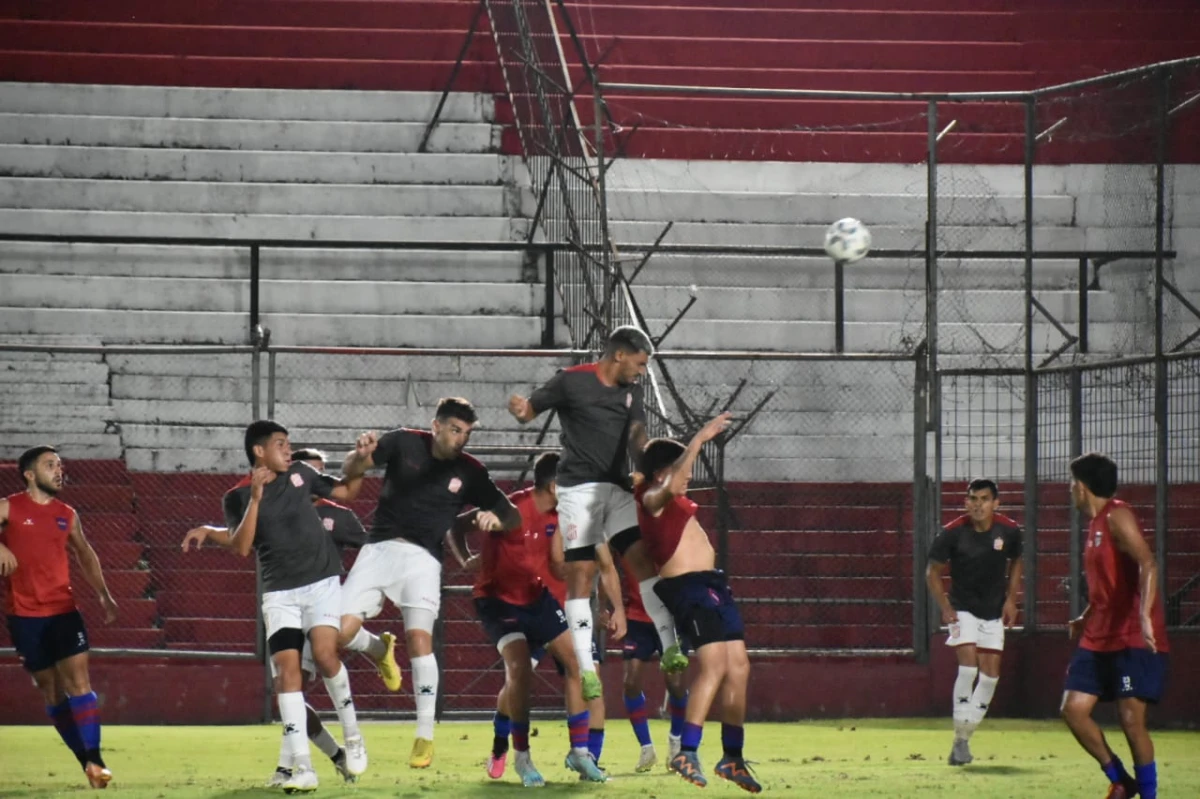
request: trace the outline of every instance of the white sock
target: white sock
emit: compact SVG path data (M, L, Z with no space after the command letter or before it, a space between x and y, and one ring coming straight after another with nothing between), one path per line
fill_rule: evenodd
M967 722L965 732L968 739L984 718L994 695L999 678L980 673L978 681L970 701Z
M432 654L411 658L410 665L415 695L416 709L416 737L432 741L436 709L439 675L436 657Z
M953 715L956 739L967 739L970 733L965 730L965 726L969 721L973 687L979 671L976 667L959 666L953 693Z
M277 696L283 730L283 754L289 757L294 768L306 767L311 769L312 765L307 735L307 713L303 693L298 691L282 693Z
M570 599L566 601L564 608L580 670L595 672L595 666L592 658L593 624L592 612L590 600L586 598Z
M324 678L324 682L343 729L343 738L347 739L360 736L360 733L350 688L347 669L340 663L340 668L337 674L330 678Z
M293 767L290 751L287 746L285 741L281 738L280 747L280 753L278 761L278 768L289 770Z
M664 654L668 648L678 645L673 616L653 589L660 579L657 575L649 579L639 582L639 589L644 607L654 623L662 645L662 650Z
M346 646L347 650L364 653L374 661L382 659L386 653L387 649L380 637L361 627L356 634Z

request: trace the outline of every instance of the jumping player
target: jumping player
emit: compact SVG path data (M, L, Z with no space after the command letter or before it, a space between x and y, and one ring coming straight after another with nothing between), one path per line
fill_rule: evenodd
M715 569L715 553L706 533L695 517L697 505L686 497L689 478L702 446L728 427L731 416L726 412L708 422L686 446L669 439L650 440L642 454L640 471L643 478L636 491L638 517L645 544L661 577L654 589L673 615L695 651L699 669L693 680L681 740L681 751L671 760L668 768L700 788L707 784L697 754L704 722L718 691L721 696L723 758L717 763L715 774L754 794L762 790L743 758L744 724L749 663L744 640L744 626L723 572Z
M63 464L54 446L39 446L26 450L18 459L18 469L26 484L26 490L0 500L0 577L7 578L5 600L8 628L16 651L44 699L47 713L63 741L76 757L92 788L105 789L113 777L101 755L101 728L97 697L90 684L88 669L88 640L84 621L75 604L69 573L67 550L73 551L86 582L97 593L107 625L117 618L117 604L107 589L98 556L84 536L77 511L56 498L63 485Z
M557 475L559 510L564 538L568 595L565 610L583 677L584 696L589 699L601 696L601 684L590 658L593 636L591 597L596 575L595 546L604 543L629 560L665 648L662 667L670 672L685 669L688 661L679 648L670 614L652 591L658 579L640 541L636 511L626 471L627 452L638 458L647 441L642 387L634 382L645 373L654 348L647 335L635 327L625 326L612 331L600 361L562 370L529 397L510 396L509 411L520 423L527 423L546 410L557 410L562 425L564 452ZM609 597L613 605L614 639L624 638L626 620L620 594Z
M986 714L998 682L1006 627L1014 624L1018 615L1016 600L1020 590L1022 570L1022 537L1020 528L1011 518L995 513L999 503L997 486L993 480L977 479L969 482L965 503L966 513L948 524L935 539L930 550L926 574L928 589L940 608L942 621L950 627L947 645L955 648L959 671L953 689L954 740L948 763L955 767L973 761L968 742ZM942 580L948 566L951 571L951 591L947 597Z
M348 649L367 653L379 666L387 688L398 691L401 677L386 642L362 628L363 620L381 612L385 597L401 609L416 698L416 733L409 764L413 768L427 768L433 759L433 735L439 676L431 634L440 607L443 540L464 507L472 505L482 510L478 517L480 528L492 531L520 529L521 514L493 482L484 464L463 452L478 418L472 404L463 398L443 398L438 404L431 432L399 428L378 437L373 433L364 433L342 467L346 478L361 477L369 468L382 467L386 469L368 544L363 546L345 582L341 642Z
M347 671L338 658L337 645L341 608L341 556L312 503L313 496L348 501L357 491L352 479L338 481L303 462L292 462L287 429L275 422L263 420L249 424L245 434L245 451L253 471L224 496L224 512L231 549L244 557L254 550L261 570L263 587L262 610L276 683L277 698L283 730L284 755L293 765L291 775L281 786L288 792L316 791L318 780L313 768L307 739L300 732L307 728L301 660L306 639L311 645L312 657L322 676L343 728L348 773L359 776L367 767L367 757L351 695Z
M1089 452L1070 463L1073 505L1091 519L1084 544L1084 567L1088 589L1088 604L1082 614L1068 623L1069 636L1081 640L1068 668L1061 713L1078 742L1099 763L1110 784L1107 799L1157 799L1157 774L1153 744L1146 727L1147 706L1160 701L1166 684L1168 644L1156 562L1130 506L1114 497L1118 486L1118 469L1108 456ZM1097 702L1117 701L1118 716L1134 760L1134 777L1129 775L1091 716Z

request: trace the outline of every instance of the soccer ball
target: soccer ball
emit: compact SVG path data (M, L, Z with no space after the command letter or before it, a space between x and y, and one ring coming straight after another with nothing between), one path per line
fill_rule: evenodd
M870 232L858 219L844 218L830 225L826 230L824 248L827 254L836 261L847 263L857 262L868 254L872 241Z

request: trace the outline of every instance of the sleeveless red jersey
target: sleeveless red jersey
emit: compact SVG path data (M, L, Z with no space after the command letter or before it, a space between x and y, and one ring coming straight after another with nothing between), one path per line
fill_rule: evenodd
M635 490L638 520L642 538L656 567L660 569L674 555L688 521L695 515L697 505L685 496L675 497L668 502L659 516L655 517L645 510L641 501L650 488L649 483L644 483Z
M1084 568L1088 586L1089 614L1085 622L1080 647L1101 653L1129 648L1146 648L1140 625L1141 597L1139 587L1139 571L1137 563L1117 547L1109 528L1109 515L1115 509L1128 506L1124 501L1112 499L1089 524L1084 550ZM1156 597L1152 608L1152 621L1158 652L1168 651L1162 597Z
M519 606L530 605L537 600L546 586L542 576L549 571L547 540L553 537L558 527L557 512L543 513L538 512L531 488L514 493L509 497L520 513L523 524L519 529L486 533L480 553L482 563L474 585L473 595L478 598L489 597Z
M639 583L636 576L632 570L627 559L621 558L623 576L624 594L623 598L627 620L654 623L645 608L640 591Z
M12 551L18 562L17 570L8 577L5 595L5 612L13 616L44 617L67 613L76 609L71 586L66 544L76 516L76 510L55 498L43 505L34 501L26 491L8 496L9 509L8 522L0 536L0 541Z

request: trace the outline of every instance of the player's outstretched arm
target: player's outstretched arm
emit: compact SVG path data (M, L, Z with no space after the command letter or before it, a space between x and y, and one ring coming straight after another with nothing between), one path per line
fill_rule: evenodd
M658 485L647 491L642 500L644 508L653 515L657 515L673 497L685 495L695 462L704 444L710 441L729 426L732 416L731 412L724 412L708 422L695 434L680 457L670 466L665 479ZM646 479L650 479L651 475L645 475Z
M6 577L12 574L16 570L18 563L14 554L4 545L0 543L0 576ZM9 505L8 501L4 499L0 499L0 529L3 529L7 524L9 509Z
M105 623L112 623L117 617L117 604L111 595L106 585L99 560L94 550L84 536L78 514L76 514L68 537L67 544L74 554L80 566L84 579L96 592L105 614Z
M361 478L367 471L375 466L373 456L378 445L379 437L373 430L360 435L356 441L354 450L347 454L342 467L343 480L347 482ZM350 501L355 497L351 497L344 501Z
M192 529L186 533L181 545L182 551L187 552L192 544L198 551L207 540L227 548L231 547L231 534L227 528L204 525Z
M252 550L256 533L259 509L265 483L274 477L274 473L264 465L254 468L251 478L249 501L241 519L231 538L231 547L235 552L244 557L250 554Z
M1108 522L1114 541L1118 548L1137 563L1139 570L1139 588L1141 599L1140 615L1142 632L1147 646L1153 653L1157 650L1152 621L1152 613L1157 597L1158 586L1157 563L1142 534L1134 514L1127 507L1119 507L1110 512Z
M457 516L454 524L449 532L448 539L452 553L461 567L465 567L472 556L467 539L468 533L478 530L477 519L480 513L477 509L468 511Z

